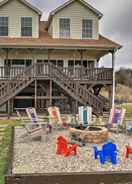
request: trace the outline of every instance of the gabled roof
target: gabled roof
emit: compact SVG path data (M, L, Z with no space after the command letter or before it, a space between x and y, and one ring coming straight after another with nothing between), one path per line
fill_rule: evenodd
M42 12L37 8L25 0L17 0L28 7L40 15L42 15ZM0 7L1 7L10 2L12 0L1 0L0 3Z
M49 23L50 25L50 20L51 22L53 16L57 13L71 4L76 1L80 2L80 3L89 9L99 17L99 19L102 18L103 14L88 3L84 0L69 0L63 4L52 11L49 16Z

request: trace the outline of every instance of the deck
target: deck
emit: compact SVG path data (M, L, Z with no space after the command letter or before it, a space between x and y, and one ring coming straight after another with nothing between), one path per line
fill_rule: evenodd
M111 84L112 82L112 75L113 69L111 68L87 68L81 67L77 68L67 67L63 67L62 66L61 71L66 74L66 76L72 80L76 80L82 82L90 82L94 83L94 82ZM25 71L25 67L19 66L10 66L12 67L5 66L1 66L0 69L0 80L5 81L11 80L16 76L23 73ZM38 64L35 64L34 70L31 76L34 78L46 80L49 79L51 79L50 74L52 73L51 69L48 64L42 64L36 63Z

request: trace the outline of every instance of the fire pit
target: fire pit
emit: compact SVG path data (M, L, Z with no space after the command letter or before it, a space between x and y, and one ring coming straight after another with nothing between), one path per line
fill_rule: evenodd
M107 129L103 127L96 127L92 126L87 129L81 126L79 126L75 128L70 128L69 131L70 131L70 135L76 139L80 140L78 139L80 139L86 143L93 143L97 144L105 142L108 138L108 136L109 134Z

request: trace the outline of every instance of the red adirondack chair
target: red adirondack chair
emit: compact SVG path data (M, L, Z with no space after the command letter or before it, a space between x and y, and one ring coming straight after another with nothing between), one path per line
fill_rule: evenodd
M68 142L63 136L59 136L57 139L57 149L56 154L63 155L66 157L66 156L75 155L77 154L77 145L75 144L68 144Z

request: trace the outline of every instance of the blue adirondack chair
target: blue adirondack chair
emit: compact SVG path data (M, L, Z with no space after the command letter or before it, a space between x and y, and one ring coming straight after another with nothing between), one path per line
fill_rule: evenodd
M82 123L83 127L86 127L86 129L91 122L92 116L92 108L88 106L86 107L82 106L80 107L79 108L79 121Z
M93 146L94 154L94 159L99 159L101 164L102 164L102 165L106 163L106 161L109 161L114 165L118 164L117 163L117 147L115 143L114 145L110 139L109 141L102 146L102 150L98 150L97 145L95 145Z

